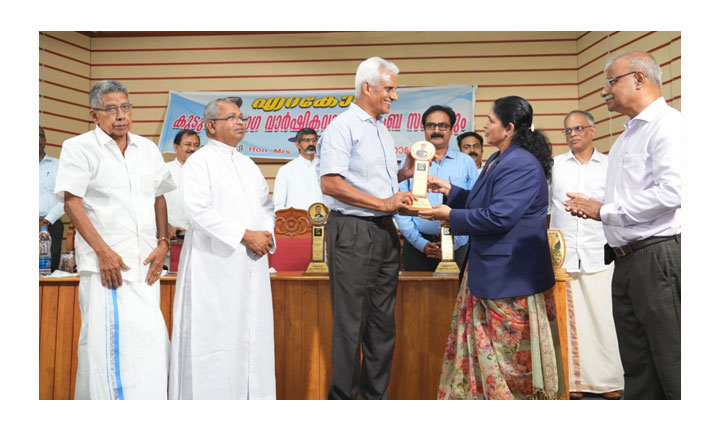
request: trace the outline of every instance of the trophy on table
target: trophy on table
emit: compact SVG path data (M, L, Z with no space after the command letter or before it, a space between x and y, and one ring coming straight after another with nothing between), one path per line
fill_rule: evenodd
M551 256L552 265L556 275L556 279L559 276L567 276L566 270L562 268L566 254L566 247L564 237L561 231L556 229L548 229L547 233Z
M427 186L430 162L435 154L435 148L432 143L425 141L418 141L413 144L410 149L410 153L415 161L414 172L411 192L418 198L409 209L400 209L399 213L404 215L417 216L419 211L432 209L432 205L427 198Z
M441 251L442 257L440 262L434 272L435 275L442 274L444 275L449 274L459 274L459 269L454 259L454 244L453 237L450 231L450 227L449 222L444 221L441 226Z
M329 214L328 209L322 202L317 202L310 205L308 209L308 217L312 225L312 235L311 260L304 274L326 274L330 272L325 261L325 245L324 226Z

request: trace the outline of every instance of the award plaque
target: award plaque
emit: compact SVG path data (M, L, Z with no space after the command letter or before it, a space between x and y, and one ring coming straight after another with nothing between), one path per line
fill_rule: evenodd
M312 225L311 229L312 233L311 260L304 274L328 274L329 270L325 260L325 247L324 226L329 214L328 209L323 203L319 202L312 204L308 209L308 217Z
M441 247L442 259L435 270L434 274L459 274L459 269L454 259L454 242L450 230L450 226L448 222L443 222L441 226Z
M410 153L415 161L412 188L411 192L418 198L409 209L401 209L399 212L404 215L417 216L419 211L432 209L432 205L427 198L427 185L430 163L435 153L435 148L432 143L425 141L418 141L413 144L410 149Z
M562 267L564 263L566 252L566 248L564 238L561 231L553 229L554 230L547 230L547 233L551 256L551 262L556 274L563 274L567 272Z

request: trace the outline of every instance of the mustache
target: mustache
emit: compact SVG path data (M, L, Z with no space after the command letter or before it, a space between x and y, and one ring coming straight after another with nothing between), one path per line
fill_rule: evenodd
M480 155L476 152L470 152L468 155L472 157L477 157Z
M303 153L307 155L310 155L315 154L316 150L316 146L312 145L310 145L304 150L302 150Z
M434 138L444 138L444 134L440 133L434 133L432 134L431 135L431 139Z

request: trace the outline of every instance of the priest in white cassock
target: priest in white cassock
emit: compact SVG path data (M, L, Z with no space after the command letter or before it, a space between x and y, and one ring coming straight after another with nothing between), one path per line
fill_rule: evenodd
M208 142L187 161L183 169L184 208L190 220L179 262L172 334L169 399L275 399L275 385L273 313L267 254L274 251L274 210L265 179L252 160L235 149L245 134L245 121L235 98L221 98L209 103L203 112Z

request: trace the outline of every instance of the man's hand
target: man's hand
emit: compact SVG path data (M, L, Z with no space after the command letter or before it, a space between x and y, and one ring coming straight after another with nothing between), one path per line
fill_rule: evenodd
M144 265L150 264L145 280L148 285L152 285L160 278L163 264L168 252L168 246L167 242L163 240L158 245L143 262Z
M446 205L434 205L431 210L424 210L419 212L418 214L422 219L432 220L449 221L449 216L451 208Z
M398 192L390 197L383 200L383 211L389 213L393 213L402 208L407 209L412 205L413 201L418 199L410 192Z
M51 224L50 222L42 217L40 217L39 220L39 231L41 231L43 226L49 227Z
M423 251L428 258L435 259L442 259L442 253L441 246L440 242L428 242L425 246Z
M603 204L604 203L599 202L593 198L589 198L581 193L567 193L567 195L570 199L564 202L565 210L569 212L574 216L582 217L584 219L590 218L594 220L601 221L600 214L600 210Z
M97 254L102 285L109 288L116 289L122 285L122 277L121 270L131 270L123 261L121 256L108 247Z
M178 228L173 226L169 224L168 225L168 235L170 240L175 240L177 237L177 231L180 229Z
M428 176L428 192L441 193L447 197L451 189L451 184L447 181L441 178L433 176Z
M265 231L260 231L246 230L242 240L250 251L259 256L263 256L269 252L273 246L272 233Z

